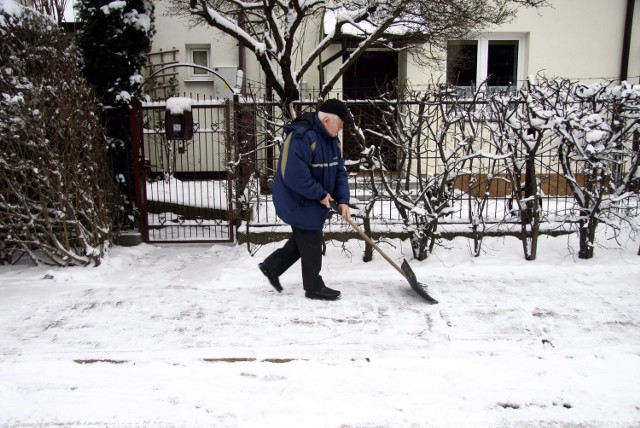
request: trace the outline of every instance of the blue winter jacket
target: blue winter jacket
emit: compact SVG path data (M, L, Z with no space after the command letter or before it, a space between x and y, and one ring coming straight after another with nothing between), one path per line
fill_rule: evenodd
M304 113L284 128L286 136L278 164L273 192L273 200L278 216L289 225L305 230L321 230L330 210L319 202L329 193L338 204L349 204L349 187L338 138L330 136L315 113Z

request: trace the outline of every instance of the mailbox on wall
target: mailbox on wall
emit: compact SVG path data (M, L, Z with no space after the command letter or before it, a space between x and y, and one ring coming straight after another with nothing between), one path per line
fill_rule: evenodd
M193 137L193 115L191 109L191 99L179 97L174 97L167 100L165 115L165 131L167 139L172 140L191 140Z

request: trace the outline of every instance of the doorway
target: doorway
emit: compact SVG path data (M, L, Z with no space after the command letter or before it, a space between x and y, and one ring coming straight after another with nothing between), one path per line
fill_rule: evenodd
M379 114L376 114L376 108L368 104L366 100L375 99L384 94L395 97L398 74L398 53L391 51L367 51L343 74L343 83L344 99L350 102L349 107L358 125L363 129L377 129L380 125ZM387 169L395 171L397 163L397 149L381 139L365 132L365 137L368 145L375 145L380 147L383 160ZM346 131L343 140L343 157L348 160L359 160L361 149L355 137Z

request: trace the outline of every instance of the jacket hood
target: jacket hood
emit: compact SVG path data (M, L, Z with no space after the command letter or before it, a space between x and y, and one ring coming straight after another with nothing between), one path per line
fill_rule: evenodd
M298 116L289 124L285 125L284 129L287 134L292 131L296 128L301 128L306 131L307 130L313 129L314 125L314 119L316 114L312 112L307 112Z
M326 130L324 126L320 121L317 114L313 112L305 112L295 118L291 123L287 124L284 128L285 134L289 134L291 132L296 130L304 132L314 129L325 138L330 141L337 137L331 136Z

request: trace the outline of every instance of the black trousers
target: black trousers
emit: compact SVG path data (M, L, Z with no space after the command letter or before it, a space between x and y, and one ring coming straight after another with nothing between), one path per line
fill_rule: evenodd
M306 291L317 291L323 287L324 283L320 274L322 266L322 258L323 236L322 230L315 231L296 228L292 227L293 233L292 237L288 240L282 248L276 250L263 261L265 267L273 274L277 276L281 275L299 259L301 260L303 287Z

